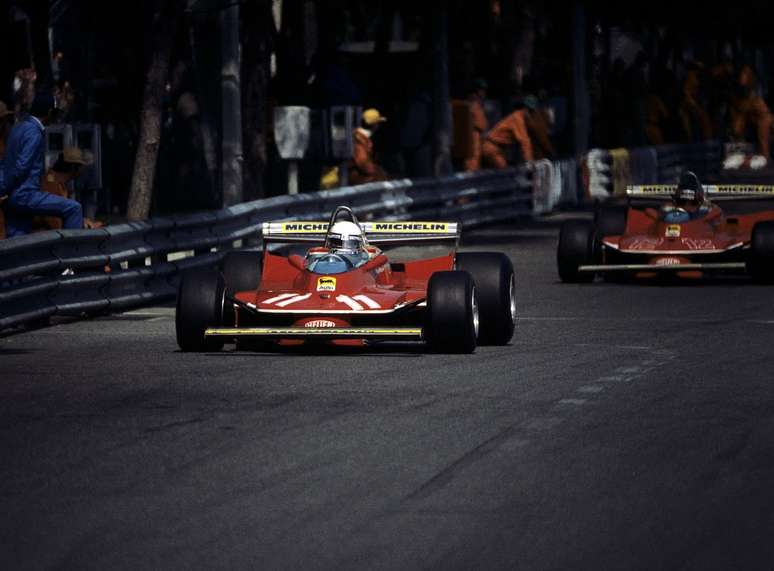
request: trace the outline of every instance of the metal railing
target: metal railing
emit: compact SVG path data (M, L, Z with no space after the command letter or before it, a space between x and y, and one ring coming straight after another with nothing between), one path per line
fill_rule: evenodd
M71 230L51 231L0 241L0 330L19 325L46 321L51 317L89 315L140 306L174 298L180 273L191 268L218 264L225 251L259 243L261 222L273 220L298 219L326 219L336 206L346 204L362 219L429 219L457 220L464 226L474 226L531 215L533 211L533 185L531 171L521 167L506 170L465 173L439 178L412 180L395 180L313 193L271 198L237 205L219 211L152 219L91 230Z

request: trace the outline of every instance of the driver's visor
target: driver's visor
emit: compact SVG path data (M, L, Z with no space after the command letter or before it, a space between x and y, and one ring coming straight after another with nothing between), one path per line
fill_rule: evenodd
M339 234L329 234L326 246L330 248L356 251L360 249L362 245L360 238L347 237L343 237Z

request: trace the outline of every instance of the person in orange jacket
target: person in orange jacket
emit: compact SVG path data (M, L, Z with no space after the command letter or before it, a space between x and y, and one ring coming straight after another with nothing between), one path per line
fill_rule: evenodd
M678 110L682 132L683 142L688 143L711 139L713 134L711 118L700 101L700 68L697 64L687 71L682 90L682 98Z
M484 161L490 166L497 168L504 168L508 166L504 148L516 144L520 146L523 161L530 162L538 158L553 155L553 149L548 134L548 122L543 118L539 116L538 102L536 97L529 95L524 98L524 107L513 112L501 120L490 130L485 139L482 148ZM539 146L539 156L536 157L535 146L532 139L534 137Z
M757 149L764 163L770 160L770 138L772 125L774 121L771 113L766 103L755 91L756 80L752 68L748 65L744 65L740 70L737 82L737 95L731 99L730 105L731 129L733 136L739 140L744 140L745 132L749 124L754 127L757 137Z
M482 158L482 138L488 127L488 122L484 111L483 104L486 97L488 86L485 80L479 78L473 81L474 88L468 100L471 119L473 129L471 139L471 155L464 160L464 171L475 171L480 170Z
M385 122L386 118L381 115L379 111L371 107L363 112L361 126L353 134L353 157L349 164L349 183L354 185L386 180L387 176L384 171L374 160L373 142L371 138L381 123Z

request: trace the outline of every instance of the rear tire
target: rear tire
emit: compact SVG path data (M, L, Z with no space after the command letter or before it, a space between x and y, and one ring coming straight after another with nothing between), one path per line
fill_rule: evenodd
M429 282L425 325L423 334L431 350L441 353L472 353L476 348L478 332L478 309L474 281L469 273L460 271L434 272Z
M459 253L456 257L455 269L469 272L473 278L479 307L480 321L479 344L506 345L512 339L515 328L516 311L515 296L515 277L512 263L508 256L501 253L485 252L475 252L473 253Z
M186 352L219 351L224 346L224 340L220 338L205 338L205 330L209 327L216 327L222 324L224 293L223 277L217 269L204 269L192 271L182 276L178 292L175 323L177 340L180 349Z
M749 257L747 263L747 269L751 276L758 282L768 284L774 283L774 221L759 222L753 227Z
M594 278L594 272L580 272L578 268L583 265L587 265L592 261L593 243L594 232L592 222L585 220L567 220L561 225L557 255L558 272L561 280L566 283L591 283Z

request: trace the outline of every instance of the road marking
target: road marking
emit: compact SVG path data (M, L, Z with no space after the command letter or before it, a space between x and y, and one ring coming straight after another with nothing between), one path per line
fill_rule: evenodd
M171 316L175 315L175 308L159 307L161 308L149 308L138 310L123 312L122 315L126 315L144 317Z
M563 419L558 417L545 417L543 418L534 419L526 423L525 428L532 430L547 430L551 429L559 424L563 422Z
M585 385L577 389L578 392L585 393L598 393L604 390L604 386L592 385Z
M615 373L630 374L638 374L643 372L642 368L638 366L630 366L628 367L619 367L615 369Z
M597 378L595 382L629 382L629 377L625 375L608 375Z
M588 403L586 399L569 398L565 398L558 401L558 405L565 405L582 406Z
M574 344L574 346L579 347L596 347L611 348L629 350L650 350L653 348L649 346L621 345L598 344L582 343L584 344Z

